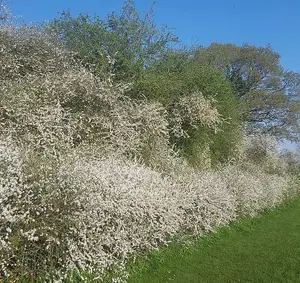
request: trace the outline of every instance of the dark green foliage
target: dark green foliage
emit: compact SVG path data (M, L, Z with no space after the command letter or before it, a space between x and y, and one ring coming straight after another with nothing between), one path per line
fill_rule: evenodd
M165 59L164 63L158 63L152 69L145 72L142 78L137 81L130 93L131 96L140 99L147 99L159 101L167 108L169 113L176 107L176 103L181 97L190 95L197 92L201 92L205 98L211 100L213 105L218 111L224 120L218 132L208 127L200 127L197 129L189 126L185 129L190 136L178 138L171 135L171 140L185 157L195 166L200 162L201 154L208 144L210 151L210 157L213 165L228 161L233 156L236 145L240 135L240 128L238 104L233 94L230 84L226 81L218 70L210 67L202 67L189 61L189 57L182 53L178 53L178 57L174 54ZM179 65L180 69L175 66Z
M215 100L214 105L224 120L220 128L220 131L216 132L214 130L202 128L196 131L191 133L191 139L185 141L188 150L191 150L191 155L195 149L201 145L205 144L205 140L209 140L209 149L210 147L212 165L216 165L221 162L229 161L233 155L236 144L239 137L239 117L238 106L235 98L233 95L230 85L225 81L217 70L195 66L191 66L182 76L184 90L188 93L199 91L203 93L204 97Z
M78 56L85 62L94 65L96 72L103 75L109 72L113 73L116 80L129 80L138 77L144 68L159 58L166 48L171 42L177 42L177 38L171 33L167 27L164 27L159 30L155 25L153 19L153 5L143 19L136 10L134 2L130 0L126 0L121 14L113 13L108 15L107 19L103 20L98 17L91 17L87 15L80 14L77 18L73 18L69 12L63 12L60 18L54 20L51 24L47 26L47 30L57 35L72 50L78 52Z
M87 15L79 14L78 18L73 18L69 12L62 12L59 19L54 19L53 22L46 26L46 30L54 34L62 41L63 41L68 48L77 53L77 57L78 57L88 64L93 64L97 72L102 74L108 72L109 65L104 53L105 49L103 45L107 39L107 35L105 29L105 24L98 16L92 19Z

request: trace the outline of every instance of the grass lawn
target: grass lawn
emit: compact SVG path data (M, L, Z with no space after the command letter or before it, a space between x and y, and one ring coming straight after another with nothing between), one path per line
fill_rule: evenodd
M237 222L229 227L220 229L217 233L202 238L196 241L188 248L175 244L167 248L151 253L148 260L141 259L133 266L129 283L165 283L169 282L186 283L233 283L237 282L270 283L300 283L300 198L291 203L284 205L257 218Z

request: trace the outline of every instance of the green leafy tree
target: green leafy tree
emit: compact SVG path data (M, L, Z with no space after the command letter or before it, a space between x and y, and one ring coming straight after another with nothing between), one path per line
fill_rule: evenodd
M142 71L154 61L160 58L169 44L177 42L177 38L171 33L167 27L159 29L154 25L153 14L154 3L144 17L138 13L132 0L126 0L120 15L113 13L108 15L107 19L103 20L96 16L92 18L88 15L80 14L77 18L73 18L69 12L63 12L59 18L54 20L47 28L50 31L55 33L72 50L78 52L78 56L86 62L95 66L96 71L104 73L111 72L115 74L117 79L128 80L139 76Z
M231 83L236 97L238 98L241 105L243 120L247 123L249 132L258 128L263 131L281 138L286 138L292 140L299 138L299 127L298 122L300 106L299 101L299 97L300 75L291 71L285 71L279 63L280 55L272 50L271 47L259 47L251 46L246 44L240 47L232 44L220 44L214 43L207 48L201 47L195 53L194 60L200 65L207 65L216 67L223 72L225 78Z
M137 99L148 99L158 101L168 109L169 117L179 104L178 103L183 97L191 98L196 93L200 94L210 101L217 110L223 120L218 132L213 128L200 124L196 127L188 123L183 123L183 129L189 135L178 137L171 134L171 143L176 145L177 149L195 166L202 165L203 151L209 148L209 153L212 165L216 165L220 163L229 161L234 155L237 143L240 138L240 121L238 104L230 85L223 76L221 72L215 68L209 67L202 67L192 61L189 52L176 50L166 53L163 59L151 67L135 84L129 94Z

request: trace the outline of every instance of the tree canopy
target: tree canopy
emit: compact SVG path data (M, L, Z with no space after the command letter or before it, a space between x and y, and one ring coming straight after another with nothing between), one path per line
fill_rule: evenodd
M207 47L201 47L195 53L194 60L199 64L213 66L223 72L225 78L231 83L235 96L239 99L241 106L243 119L247 124L249 132L258 129L276 136L279 138L285 138L293 140L298 139L299 131L298 119L299 117L299 98L300 74L290 71L286 71L280 64L280 55L272 50L270 46L264 47L258 47L245 44L242 46L237 46L233 44L222 44L214 43Z
M160 58L171 42L175 44L178 40L176 36L172 34L167 26L158 29L154 23L153 12L153 3L151 7L144 17L138 13L132 0L126 0L120 14L112 13L108 15L106 19L100 19L98 16L92 17L82 14L75 18L71 16L70 12L62 12L59 19L54 19L46 28L62 40L71 49L78 52L78 56L88 63L93 64L98 72L104 73L108 71L114 73L117 79L127 80L139 76L142 70L154 61Z

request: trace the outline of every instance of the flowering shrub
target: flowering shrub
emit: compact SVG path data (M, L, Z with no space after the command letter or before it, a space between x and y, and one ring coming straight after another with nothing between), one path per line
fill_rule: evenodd
M257 132L250 135L244 135L244 136L238 148L236 157L239 164L245 168L249 167L253 167L253 165L259 165L264 172L271 173L281 174L285 172L287 168L287 162L282 158L280 158L279 147L278 142L275 137L259 132Z
M0 84L0 269L0 278L14 278L20 275L33 278L42 275L64 274L76 270L88 270L101 275L103 270L117 264L122 267L129 256L141 250L157 248L171 236L187 233L201 234L227 224L241 216L253 216L261 210L278 204L289 195L293 180L283 173L271 175L261 171L254 165L243 168L239 166L228 166L215 171L199 172L192 168L174 152L169 136L170 129L174 129L178 135L188 137L186 129L204 125L216 130L223 119L210 102L198 94L180 100L171 123L164 107L157 102L135 101L127 97L123 92L129 85L112 83L109 79L97 77L73 59L73 55L48 36L33 28L17 28L9 27L0 27L0 60L2 80Z
M203 97L202 93L194 93L188 96L181 97L174 107L171 112L171 117L170 122L173 126L171 132L175 137L189 137L189 131L191 128L195 130L202 126L206 126L216 131L222 122L222 119L216 108L213 107L211 101Z
M65 271L63 270L86 269L100 272L104 268L117 263L124 262L130 254L146 249L153 249L164 243L169 236L185 233L201 234L227 224L239 217L256 215L260 210L275 205L283 200L290 186L288 177L273 176L258 171L245 172L234 166L226 167L220 171L203 173L184 170L180 175L165 175L132 161L110 157L83 156L75 152L64 157L56 168L51 164L39 161L39 168L22 168L21 155L7 143L1 142L1 165L8 167L5 178L6 182L2 182L1 205L1 258L2 270L8 275L12 272L25 271L33 273L48 270ZM29 176L25 179L24 172Z
M77 208L72 202L74 190L65 186L63 181L59 182L58 178L53 178L55 170L50 160L44 160L41 158L34 158L34 155L28 151L17 148L10 139L2 139L0 149L0 166L4 173L0 177L0 186L1 190L0 199L1 206L0 213L0 261L1 269L0 276L19 275L19 274L36 275L47 270L51 271L57 267L63 266L66 259L66 252L63 247L65 241L68 237L70 221L70 217L73 210Z

